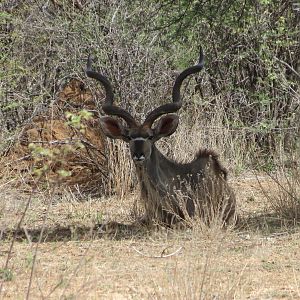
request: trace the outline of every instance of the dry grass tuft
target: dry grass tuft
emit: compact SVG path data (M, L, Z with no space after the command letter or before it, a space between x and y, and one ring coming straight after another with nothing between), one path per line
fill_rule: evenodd
M135 195L120 198L116 195L111 198L99 199L89 198L84 201L73 193L65 193L63 197L36 192L33 196L22 226L24 234L15 241L8 268L1 270L3 287L0 297L7 298L25 298L28 291L28 285L31 278L29 294L31 298L122 299L242 299L299 298L299 231L268 234L251 228L240 231L229 228L221 229L218 222L208 225L198 219L194 220L192 226L170 229L159 227L150 230L139 228L130 231L128 226L105 234L97 231L97 224L113 221L123 224L132 224L131 210L136 199ZM2 184L0 192L5 196L1 202L1 230L13 229L21 216L27 196L10 189L8 185ZM240 205L251 196L251 189L260 190L257 181L240 178L240 182L244 187L236 189ZM11 236L2 235L0 246L0 269L3 268L11 241ZM263 199L261 194L257 194L250 206L241 206L249 211L258 215L265 211L258 205ZM49 200L52 204L47 211Z
M272 173L268 172L268 176L269 176L273 185L273 189L266 189L262 187L266 198L271 209L277 214L279 218L289 221L295 224L300 224L300 167L296 165L291 168L289 168L282 166L276 171Z

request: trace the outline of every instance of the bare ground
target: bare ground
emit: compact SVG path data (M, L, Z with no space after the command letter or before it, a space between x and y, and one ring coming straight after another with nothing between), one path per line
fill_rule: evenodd
M151 230L135 226L120 226L106 233L95 224L113 221L128 224L132 222L132 207L135 199L132 195L124 199L80 199L72 194L65 194L54 199L48 213L49 196L42 193L34 194L22 228L17 234L8 271L3 269L7 258L12 235L29 195L7 189L9 185L0 185L1 192L0 207L0 268L2 280L2 291L0 295L3 299L24 299L29 292L30 299L300 299L300 228L287 223L272 214L260 188L260 184L255 176L249 174L232 181L238 200L241 221L238 228L221 229L215 226L208 228L196 223L193 228L186 229L168 230L163 228ZM277 192L267 178L259 177L260 182L268 193ZM37 243L45 216L45 230L41 243ZM37 253L31 285L28 289L36 249Z

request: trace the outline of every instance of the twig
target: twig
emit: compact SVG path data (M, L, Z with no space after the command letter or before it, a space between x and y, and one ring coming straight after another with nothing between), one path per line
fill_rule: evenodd
M44 215L43 222L40 234L39 239L36 245L33 258L30 276L29 282L27 290L26 299L28 300L30 296L30 292L33 278L35 264L37 256L38 248L40 244L41 243L45 228L46 220L48 216L52 202L52 197L54 193L56 186L55 184L52 189L52 191L50 191L50 197L47 208L46 212Z
M14 232L13 238L10 245L5 263L3 268L6 269L7 269L12 255L12 252L16 238L26 214L32 200L33 196L37 190L38 184L40 181L42 177L42 174L35 183L30 194L25 206L24 210L20 219ZM4 281L1 281L0 290L0 294L1 296Z
M289 69L296 75L300 78L300 75L294 68L284 61L279 59L276 57L275 56L275 60L276 60L284 65Z
M4 183L0 185L0 188L2 188L7 185L16 180L14 177L13 179L9 180L9 181Z
M150 258L165 258L173 256L180 252L183 248L182 246L180 247L175 251L169 254L165 255L164 254L164 253L167 248L166 248L162 251L161 255L157 256L154 255L154 256L146 254L143 253L134 247L132 247L136 252L142 256Z
M45 140L37 141L30 141L30 143L35 144L41 144L56 145L54 144L63 145L68 144L72 145L76 143L77 142L82 142L82 140L80 139L66 139L64 140L59 140L43 141Z
M29 245L31 249L32 245L32 243L31 239L30 234L29 234L27 229L26 226L23 226L23 229Z
M68 280L64 282L64 288L59 298L64 298L65 294L66 291L74 277L78 272L80 268L84 262L86 258L86 256L91 247L94 240L92 237L92 229L91 232L91 238L89 243L83 254L83 255L78 264L71 275L70 276ZM61 285L57 284L50 292L47 296L46 298L49 298L52 293ZM100 227L100 231L102 229L103 225Z

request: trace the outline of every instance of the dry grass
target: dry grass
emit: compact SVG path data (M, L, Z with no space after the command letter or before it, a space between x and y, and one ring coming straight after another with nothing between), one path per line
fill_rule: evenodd
M21 229L15 236L15 242L7 268L4 268L14 231L30 195L11 189L11 182L5 181L4 176L0 185L0 279L3 285L0 297L7 299L26 298L43 299L296 299L300 297L299 239L300 231L296 225L292 226L281 217L273 213L269 198L265 198L265 189L272 192L272 199L280 195L276 189L276 182L269 177L264 176L260 177L247 173L235 178L231 176L230 183L237 195L238 203L238 211L241 217L241 222L237 228L220 229L217 225L209 228L199 221L195 221L192 227L174 230L162 228L147 229L132 224L135 219L133 209L138 199L137 183L125 142L110 143L110 156L111 191L115 193L112 197L99 199L83 197L70 193L51 194L38 190L33 195ZM217 113L212 121L216 129L208 129L209 124L197 119L187 122L188 115L181 115L181 124L174 137L166 142L162 141L159 146L168 156L180 161L190 161L199 148L211 148L220 153L221 161L231 170L235 170L246 161L249 154L242 143L238 148L238 137L225 129L220 130L222 122ZM113 225L105 232L96 225L100 223ZM240 149L238 153L234 151L233 146ZM189 138L185 139L188 131Z
M292 222L297 224L300 220L300 167L296 165L292 168L282 167L275 172L271 173L268 173L268 177L270 178L272 185L275 188L276 192L270 193L270 188L261 188L264 192L265 196L270 204L270 206L281 218L290 220Z
M193 229L177 230L136 228L136 230L121 229L109 234L96 231L94 227L97 222L115 221L128 224L132 222L131 211L136 197L132 196L104 199L88 199L84 202L80 201L72 194L66 194L61 198L53 197L51 208L46 219L44 237L38 248L30 291L30 298L38 299L188 299L296 299L300 297L299 239L300 231L295 227L285 227L265 212L266 206L263 194L255 177L247 175L233 181L239 200L239 207L244 223L242 228L222 230L218 227L209 228L195 223ZM26 297L36 247L35 236L40 233L49 197L40 192L34 195L23 225L27 230L27 236L20 236L14 246L9 266L9 274L2 275L3 281L2 297L6 299L17 299ZM28 195L21 195L16 191L8 191L7 186L1 185L1 229L6 230L16 225ZM0 258L2 267L6 259L10 242L7 238L0 243ZM265 187L273 183L267 178L261 178L261 182ZM71 228L69 232L63 230ZM169 257L162 257L174 253Z
M217 299L296 299L300 297L299 239L300 231L296 226L291 227L283 218L273 213L269 200L264 196L264 189L273 192L272 199L280 194L275 188L276 184L270 177L259 177L249 174L234 178L230 176L230 183L237 195L238 203L238 211L242 220L238 228L221 229L217 226L207 227L200 222L195 222L191 228L173 230L162 228L149 229L131 225L135 218L133 209L138 199L137 184L127 147L123 142L109 143L111 149L109 150L111 192L116 193L112 197L99 199L83 197L67 192L53 195L37 190L32 196L31 202L20 231L15 235L16 239L7 268L4 268L15 227L19 220L30 195L11 189L11 184L3 178L0 187L0 277L3 285L0 297L11 299L30 297L36 299ZM244 143L244 138L222 128L222 111L215 112L213 122L215 129L210 128L210 124L197 118L198 114L181 114L181 123L174 137L160 143L159 147L170 157L179 161L191 161L199 148L211 148L220 153L221 160L230 171L239 169L239 165L244 165L249 154ZM97 223L117 225L106 232L97 227ZM44 229L41 241L37 243ZM190 115L192 120L186 122ZM188 139L185 132L189 132Z
M296 110L300 94L294 88L298 79L291 76L287 79L287 66L293 70L297 38L286 34L281 40L290 43L265 47L269 51L256 55L255 49L247 46L252 38L241 31L241 36L232 33L226 22L221 26L204 22L195 33L188 31L197 42L187 46L188 51L178 42L170 45L164 33L148 30L157 24L151 16L154 11L158 18L162 12L153 1L146 11L144 6L130 6L121 1L102 3L95 1L36 1L30 5L19 1L4 1L5 50L3 86L5 91L4 108L0 122L4 130L0 132L2 151L12 141L11 134L20 124L31 122L31 118L44 112L44 108L55 99L67 77L83 78L82 68L89 53L94 53L98 60L94 64L111 79L115 90L117 103L142 119L148 110L170 99L174 71L190 64L201 35L201 41L207 53L208 72L201 72L201 95L195 91L195 83L192 79L183 94L192 98L184 99L180 126L172 139L160 142L159 148L170 157L180 161L191 161L199 147L213 149L220 153L221 160L230 171L238 174L246 169L260 149L265 149L259 157L262 162L266 158L283 155L284 146L293 147L299 128L289 124L298 124L299 114ZM30 195L11 187L15 174L11 174L9 182L3 176L0 183L0 298L13 299L187 299L300 299L299 241L300 231L296 223L292 226L284 220L285 214L275 214L277 203L282 212L291 189L282 194L275 181L265 177L245 176L230 179L237 195L238 207L242 220L238 229L220 229L218 225L208 228L199 222L189 229L168 230L164 228L149 229L136 226L117 226L104 233L96 224L114 222L130 224L134 221L133 208L137 200L137 183L125 144L117 141L109 144L109 192L115 196L103 199L80 197L71 193L56 194L38 190ZM245 29L254 32L254 41L261 41L261 34L252 28L264 28L279 14L265 10ZM289 5L285 5L283 20L290 20L285 29L294 28L292 16ZM22 224L22 230L14 231L23 214L26 204L30 203ZM235 46L228 49L228 36L219 32L228 32L233 45L240 45L238 53ZM99 90L98 83L89 81L94 96ZM256 72L263 75L257 85L251 78ZM284 67L279 67L275 58L284 63ZM206 31L212 24L217 30ZM278 129L283 130L276 139ZM267 199L262 191L268 191ZM8 253L13 241L12 252Z

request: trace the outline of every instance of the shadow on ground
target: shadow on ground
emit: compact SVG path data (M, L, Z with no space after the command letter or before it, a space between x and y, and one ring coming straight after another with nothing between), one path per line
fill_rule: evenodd
M17 241L22 241L26 240L32 242L38 242L41 238L41 242L75 241L96 239L105 237L117 240L136 238L143 238L153 230L149 227L143 226L139 223L126 224L115 222L111 222L104 224L98 224L93 227L81 226L62 226L30 229L28 228L23 228L16 230L4 230L0 231L0 241L15 239ZM286 232L292 233L298 231L300 227L300 223L282 219L275 214L267 213L266 214L252 215L244 217L240 217L237 225L234 230L260 233L264 235Z
M142 237L146 235L149 230L148 228L135 223L131 224L126 224L115 222L110 222L106 224L100 224L93 227L77 226L69 226L63 227L63 226L40 228L31 229L27 228L21 228L17 230L4 230L0 232L0 241L6 240L10 240L14 238L17 241L22 241L27 240L31 242L38 242L41 238L41 242L50 242L78 240L87 240L100 238L107 237L112 238L117 240L124 239L128 239L133 237ZM42 238L39 237L42 235Z
M283 231L288 232L293 232L298 229L300 225L299 221L295 220L295 221L284 219L275 214L271 213L263 213L259 214L251 215L244 217L240 217L237 227L238 230L245 230L251 232L260 232L263 234L268 234L279 233Z

